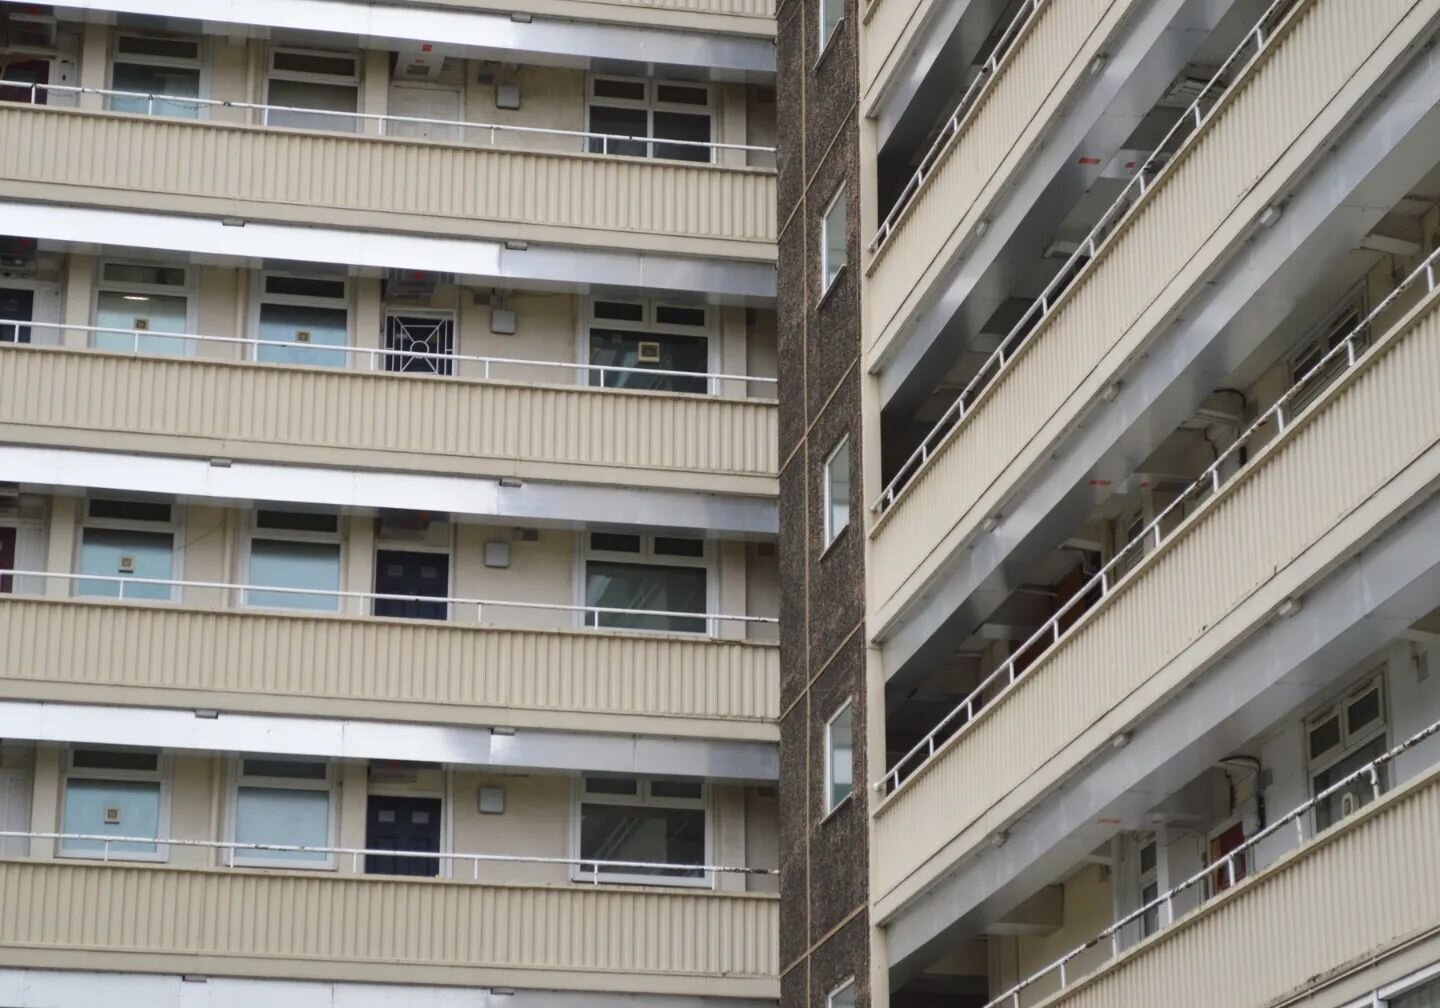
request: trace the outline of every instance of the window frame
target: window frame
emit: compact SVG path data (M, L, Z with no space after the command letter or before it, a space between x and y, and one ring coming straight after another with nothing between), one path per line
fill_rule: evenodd
M83 598L106 598L110 596L82 596L77 594L78 587L88 577L80 568L84 547L86 529L167 533L171 535L171 567L168 580L177 581L182 579L184 567L184 508L171 500L165 502L170 508L170 520L165 522L90 516L90 504L97 496L88 495L82 498L83 511L75 529L73 573L77 577L71 583L71 596ZM152 599L129 597L115 601L129 603L177 603L183 600L183 588L171 584L168 597L163 599ZM97 499L149 503L129 494L103 494Z
M345 591L347 568L347 532L345 515L335 514L336 531L332 533L260 527L259 516L261 510L288 513L305 513L286 508L251 508L242 534L241 565L241 582L248 587L237 590L236 607L273 612L304 612L320 614L341 614L345 607L345 601L339 594L335 598L336 605L333 610L260 605L250 601L250 587L256 587L268 592L282 593L288 589L280 587L254 586L251 581L251 565L253 558L253 546L256 539L319 544L337 544L338 591ZM316 515L327 513L315 510Z
M100 296L105 293L117 293L123 298L127 295L154 295L183 298L186 306L184 332L194 334L198 312L197 272L187 263L175 263L124 257L105 257L97 262L91 300L90 316L92 325L100 327ZM158 269L175 269L183 272L185 282L181 285L152 284L136 281L106 280L106 269L111 266L134 267ZM178 340L182 348L180 352L169 356L186 357L195 356L195 340ZM87 346L97 350L96 337L102 333L92 332L87 340Z
M822 493L824 510L822 530L824 539L822 553L827 550L850 525L853 508L853 468L851 464L850 436L847 432L825 458L822 467ZM843 456L845 463L847 485L850 489L845 502L845 520L837 526L834 519L835 504L832 466Z
M229 783L227 797L227 837L230 842L238 842L240 789L246 789L322 791L327 794L327 826L326 847L337 847L338 805L337 795L339 779L336 760L320 757L308 757L263 753L238 753L230 761ZM324 871L337 871L337 857L333 852L326 855L324 860L306 860L289 857L257 857L251 852L237 848L228 848L228 868L277 868ZM244 767L246 759L258 759L304 763L324 763L326 770L324 781L245 774Z
M714 810L713 791L708 781L700 780L701 796L697 799L654 797L650 792L654 780L681 780L660 775L580 773L572 781L570 856L578 860L584 856L581 849L582 807L588 798L592 804L622 805L627 807L699 809L704 815L704 851L702 864L710 865L713 861L714 829ZM693 877L602 872L598 876L601 883L660 886L711 887L713 873L703 872ZM590 796L585 783L590 777L637 780L637 795L598 794ZM595 876L582 865L572 863L569 875L572 882L591 884Z
M246 361L284 367L329 368L333 370L351 369L351 349L356 345L356 325L355 286L347 274L332 276L286 269L264 269L255 271L257 282L251 285L251 321L248 329L252 339L262 339L262 314L265 305L326 308L344 310L346 319L344 345L310 344L293 344L320 352L330 351L341 358L339 365L311 364L296 364L288 362L267 362L260 359L262 347L253 343L243 349ZM341 283L345 292L338 297L267 292L268 280L278 278Z
M277 80L296 83L309 83L341 87L353 87L355 91L355 112L348 117L340 113L325 116L325 120L344 125L332 130L318 130L314 127L281 126L276 128L298 129L304 132L341 132L355 134L363 132L363 120L357 117L363 112L363 92L364 58L359 50L335 50L273 43L266 48L266 59L263 80L263 105L268 106L262 111L261 126L271 127L269 106L277 105L271 99L271 84ZM353 60L354 72L350 75L330 74L276 69L275 57L281 53ZM329 112L325 110L304 109L309 112ZM297 106L277 106L287 108L300 108Z
M855 793L854 757L856 749L854 710L854 697L847 697L825 723L824 736L824 779L825 813L827 817L852 799ZM834 800L835 770L835 748L833 738L833 728L840 717L846 714L850 715L851 749L851 764L849 789L845 795L838 800Z
M848 991L854 991L857 982L853 976L848 978L830 991L826 997L826 1008L836 1008L837 1003L837 999Z
M60 818L63 829L69 782L73 779L87 781L153 782L157 784L156 839L165 837L170 831L172 766L170 755L165 749L140 746L72 743L66 745L61 778ZM153 752L156 756L156 769L144 771L119 768L100 768L74 767L74 754L77 748L132 752ZM86 860L132 861L155 863L167 863L170 857L169 845L157 843L154 853L116 851L113 845L108 856L102 851L81 851L65 848L66 840L56 842L55 857Z
M596 104L618 108L639 109L646 111L647 154L641 155L628 155L590 151L591 138L587 137L581 143L581 151L607 157L625 156L682 163L716 163L716 152L714 147L704 148L709 156L703 161L686 162L677 159L656 157L655 147L674 141L654 137L654 118L656 112L671 112L695 115L704 114L709 121L708 143L715 144L720 113L716 97L716 90L711 82L641 77L619 74L591 73L586 74L585 90L584 123L586 133L598 133L590 128L592 107ZM643 99L600 97L595 94L595 84L602 80L644 84L645 95ZM660 86L672 86L704 89L708 101L704 106L662 101L657 97Z
M674 630L637 630L621 627L603 627L589 622L589 613L583 610L576 613L575 626L587 629L604 629L646 633L680 634L688 636L716 636L717 623L713 618L716 612L719 591L718 550L709 539L695 536L677 536L672 538L697 539L702 545L702 556L686 557L654 553L654 533L628 531L613 533L638 536L641 542L639 551L631 552L597 549L591 546L592 534L607 534L606 530L586 528L577 537L575 605L587 607L588 566L591 560L640 566L670 566L704 570L706 578L705 611L694 616L704 621L705 629L698 631Z
M815 62L816 67L823 61L846 18L845 9L846 5L845 0L819 0L818 22L819 32L819 53ZM826 18L832 5L838 6L838 13L827 27Z
M1307 790L1312 801L1317 795L1316 778L1352 756L1379 738L1388 738L1390 728L1389 693L1386 682L1386 664L1382 662L1352 686L1328 703L1304 718L1302 722L1302 744L1304 748ZM1373 690L1379 691L1379 714L1373 723L1352 734L1349 726L1348 707ZM1310 742L1312 730L1333 717L1339 717L1340 742L1316 756L1311 757ZM1319 803L1311 807L1311 823L1313 831L1330 828L1319 826ZM1390 790L1391 784L1381 773L1381 795ZM1343 815L1329 825L1334 826L1349 816Z
M588 369L591 364L591 338L593 328L604 328L620 331L705 338L706 344L707 373L714 374L720 371L721 340L717 338L719 311L716 306L707 304L687 304L665 299L592 296L585 297L577 338L577 359L583 366L579 373L578 384L604 389L603 375ZM659 310L663 308L699 309L705 312L705 322L701 327L658 322ZM642 308L642 319L636 322L596 317L595 310L598 303L637 305ZM720 382L714 378L706 378L706 395L716 395L720 390ZM692 394L661 390L650 394Z
M197 71L197 99L204 101L210 98L212 87L213 60L209 58L208 40L204 36L181 33L170 34L150 31L118 29L112 32L108 43L107 86L113 90L121 90L115 86L116 65L121 63L163 68L192 69ZM120 50L121 39L126 38L148 38L167 41L194 42L197 55L191 60L183 57L124 54ZM197 103L195 119L209 119L210 106ZM175 98L166 100L183 101L183 99Z
M1339 372L1333 368L1327 373L1317 374L1310 379L1309 387L1302 388L1301 377L1365 320L1367 299L1363 281L1353 286L1304 331L1303 336L1285 353L1286 385L1282 395L1295 393L1295 400L1287 408L1287 417L1303 410L1328 388ZM1356 347L1357 355L1368 343L1368 334ZM1340 324L1346 319L1353 319L1354 324ZM1313 355L1313 361L1306 362Z
M820 241L820 300L823 301L834 288L847 267L850 251L848 229L848 205L845 201L847 190L846 184L842 182L836 192L826 204L821 216ZM831 272L830 251L830 238L831 216L838 207L845 209L841 216L841 226L845 231L844 242L845 258Z
M1157 830L1137 839L1134 846L1135 854L1135 872L1137 901L1135 905L1138 910L1161 895L1161 871L1162 849L1161 837ZM1157 906L1139 916L1139 941L1143 941L1162 930L1164 926L1160 919L1160 906ZM1144 852L1147 848L1154 848L1154 862L1150 868L1144 868ZM1153 886L1155 891L1153 896L1147 897L1146 890Z

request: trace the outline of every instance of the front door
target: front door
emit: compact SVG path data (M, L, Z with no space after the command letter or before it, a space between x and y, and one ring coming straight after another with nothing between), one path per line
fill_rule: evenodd
M1212 864L1217 863L1228 854L1242 846L1246 840L1243 824L1238 822L1210 838L1209 845L1209 857ZM1215 895L1229 888L1231 884L1231 870L1223 865L1213 873L1210 882L1211 895ZM1248 865L1247 856L1242 854L1235 857L1234 862L1233 878L1237 883L1248 875Z
M27 322L34 320L34 303L35 295L34 290L0 287L0 342L31 343L31 328L10 323Z
M418 798L372 794L368 800L367 817L366 848L373 850L436 852L440 850L442 801L437 798ZM439 858L411 858L388 855L366 855L366 874L422 876L436 876L439 872Z
M0 571L9 571L15 569L17 536L17 529L10 527L0 527ZM0 573L0 594L7 594L13 592L13 575L6 573Z
M448 556L440 553L387 550L378 550L376 557L375 592L382 595L414 596L444 599L448 593ZM445 620L449 616L446 602L375 599L374 615L415 619Z

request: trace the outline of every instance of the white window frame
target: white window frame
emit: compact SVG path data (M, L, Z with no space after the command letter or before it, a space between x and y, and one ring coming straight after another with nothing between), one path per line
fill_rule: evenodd
M303 83L312 83L343 87L354 87L356 92L356 113L351 118L341 114L326 116L338 123L349 123L349 129L336 132L362 133L362 120L357 117L363 110L364 97L362 88L363 54L352 50L334 50L286 45L273 45L267 48L264 81L264 97L262 104L271 105L271 83L276 80ZM355 73L349 75L318 73L277 69L275 65L276 56L283 53L332 59L352 59ZM267 108L262 114L262 125L270 125L270 114Z
M338 778L336 761L319 757L299 757L261 753L241 753L231 760L228 794L227 836L231 842L237 842L240 789L245 788L285 790L324 791L327 795L327 837L324 846L336 847L338 808L337 794ZM245 849L232 848L228 851L230 867L278 868L330 871L336 870L336 857L334 853L327 854L324 861L292 858L258 857ZM244 761L251 759L289 761L307 763L324 763L326 770L325 780L249 775L244 773Z
M824 738L825 749L824 758L825 813L827 816L852 799L855 793L854 759L857 743L853 710L853 698L847 698L825 723ZM833 738L833 729L837 720L848 712L851 716L851 768L849 792L836 802L833 797L835 779L834 774L835 750Z
M97 265L91 303L92 325L99 326L99 301L102 293L117 293L121 295L158 295L184 298L186 306L184 332L194 333L198 310L195 272L189 264L125 258L103 258ZM108 281L105 275L107 267L111 265L152 269L171 269L183 271L184 279L183 285L152 284L134 281ZM175 356L192 356L195 351L195 341L183 339L181 353ZM92 333L88 343L93 347L96 334Z
M671 160L656 158L653 147L674 141L654 137L654 113L658 111L708 116L710 128L707 142L715 143L720 114L713 85L707 82L638 77L618 74L587 74L585 98L585 130L590 133L591 109L594 105L621 108L641 109L646 111L646 137L642 138L648 142L648 153L644 156L650 159ZM596 81L606 80L645 85L645 99L635 99L600 97L595 92ZM704 106L658 100L658 89L662 86L671 86L704 89L708 100ZM708 162L715 163L715 148L708 148ZM589 139L582 142L582 150L589 151Z
M241 554L241 583L251 585L250 567L253 554L253 544L256 539L287 541L305 543L336 544L338 548L339 584L337 591L345 591L347 571L346 529L344 516L335 513L336 531L332 533L263 527L258 524L260 510L288 513L304 513L281 507L251 509L243 536ZM237 606L279 612L342 613L345 606L345 600L337 595L335 610L312 610L258 605L250 601L248 589L239 589ZM286 588L255 586L263 591L281 593Z
M1162 852L1161 835L1157 832L1139 838L1135 845L1135 864L1136 876L1137 910L1159 896L1162 892L1160 874ZM1140 942L1157 933L1165 926L1162 922L1160 913L1161 907L1157 905L1149 913L1154 915L1154 924L1151 924L1146 914L1142 914L1138 919L1140 935ZM1148 847L1153 847L1155 852L1153 865L1147 869L1143 867L1143 852ZM1155 888L1155 896L1147 898L1146 891L1152 884Z
M577 337L577 360L586 365L590 365L590 337L592 328L603 328L640 333L668 334L704 338L706 342L707 371L713 374L720 371L721 340L717 336L719 308L706 304L687 304L661 299L646 299L590 296L585 298L584 307ZM699 327L657 322L659 309L668 307L690 310L698 309L705 311L705 323ZM642 320L632 321L597 317L595 313L596 304L601 303L636 305L642 307ZM706 381L707 394L719 393L719 381L712 378ZM579 384L590 384L595 371L581 370Z
M164 750L150 747L71 743L65 750L63 778L61 782L61 820L63 824L69 780L135 782L156 783L158 787L157 810L157 839L167 836L170 829L171 815L171 756ZM155 753L157 757L156 769L152 771L129 770L118 768L89 768L74 766L74 753L77 748ZM157 844L155 853L125 851L112 845L108 858L103 851L66 849L64 840L56 844L56 857L90 860L131 861L162 863L169 861L169 845Z
M829 992L826 998L826 1004L827 1008L834 1008L837 1004L837 999L847 992L853 990L855 986L855 977L850 977Z
M256 273L258 282L252 285L250 334L253 339L261 339L262 325L261 314L264 305L315 307L343 310L346 314L345 348L353 347L355 343L356 312L354 302L355 289L347 275L328 275L287 270L261 270ZM344 293L339 297L331 297L267 292L268 280L273 277L277 278L320 281L342 284ZM334 370L351 368L352 353L347 349L319 344L298 344L294 345L320 351L328 349L342 358L343 363ZM252 361L259 361L261 346L251 345L247 349L246 358Z
M586 529L579 532L575 580L575 605L587 606L587 563L592 560L648 566L672 566L688 568L704 568L706 575L706 609L704 614L696 614L696 618L705 620L706 630L694 632L694 636L715 636L717 622L711 617L716 613L719 593L718 550L711 540L695 536L660 536L664 538L697 539L702 543L702 555L698 557L685 557L654 553L655 534L629 531L613 532L618 535L636 535L642 541L639 552L615 551L591 548L591 537L593 533L610 534L607 530ZM576 626L586 627L586 612L576 613ZM670 630L658 632L684 634L688 631Z
M1384 663L1334 700L1305 718L1302 725L1307 789L1311 798L1316 795L1315 780L1318 775L1327 771L1379 737L1387 737L1390 727L1389 700ZM1373 689L1379 690L1379 715L1375 722L1352 735L1349 727L1347 707ZM1313 758L1310 753L1310 737L1313 729L1330 718L1339 716L1340 743ZM1318 828L1319 805L1312 808L1312 828ZM1393 785L1382 786L1382 794ZM1364 781L1363 786L1370 787L1369 783Z
M834 493L833 465L843 456L846 468L847 484L854 480L853 468L850 463L850 437L847 433L825 458L822 470L824 513L823 518L824 549L828 549L845 529L849 527L852 507L851 498L847 496L845 503L845 517L843 522L836 524L834 517L835 500Z
M1364 998L1345 1008L1373 1008L1384 1008L1401 998L1417 992L1428 985L1440 982L1440 963L1436 963L1378 989L1372 998Z
M152 67L166 67L184 69L193 69L197 71L197 98L203 100L208 99L211 93L213 61L208 58L207 40L203 37L180 33L172 35L143 31L117 30L112 33L109 45L109 62L107 66L107 79L111 89L118 90L115 86L115 70L117 62ZM176 57L121 53L120 40L125 37L162 39L166 41L178 41L193 42L196 46L196 56L192 59ZM200 103L196 106L197 118L204 119L209 118L209 107Z
M823 60L845 19L845 0L819 0L818 26L819 30L819 55L816 61L816 66ZM827 25L827 16L834 15ZM838 8L838 13L831 8Z
M92 494L82 500L82 512L75 531L73 567L76 580L72 581L72 595L87 576L79 569L84 545L84 533L88 529L169 533L172 538L170 580L180 580L184 567L184 523L182 506L172 501L166 503L170 508L170 520L165 522L99 517L90 517L90 503L95 499L122 501L136 500L131 494ZM128 597L118 601L129 603L172 603L181 601L183 590L170 585L168 599L151 599ZM154 503L147 501L136 501L142 503Z
M843 182L836 193L827 203L821 218L820 251L821 270L820 283L820 293L822 301L833 288L847 267L846 260L834 265L830 261L830 242L831 216L838 206L848 208L845 202L847 187ZM846 229L845 240L845 252L847 261L849 256L848 212L841 215L841 228Z
M593 804L620 805L635 807L698 809L704 814L704 864L712 864L715 820L711 789L708 782L700 781L701 795L698 799L654 797L650 794L651 785L657 779L664 780L677 779L662 776L599 774L588 775L598 778L610 777L637 781L637 795L596 794L591 796L586 789L587 774L581 774L574 779L572 787L570 843L571 858L583 858L581 847L582 806L587 800ZM663 886L708 887L712 885L711 873L705 872L693 877L646 874L630 874L601 871L599 881L605 883ZM593 883L594 874L583 865L571 865L570 878L573 882Z

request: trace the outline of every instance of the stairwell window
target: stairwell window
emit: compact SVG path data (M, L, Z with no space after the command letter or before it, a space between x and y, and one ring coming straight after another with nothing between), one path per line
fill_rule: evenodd
M846 263L848 255L847 209L845 189L842 185L825 210L822 220L821 249L821 282L820 289L822 297L830 290Z
M818 49L822 57L828 49L844 16L845 0L820 0L819 35L819 45Z
M272 756L244 756L238 761L233 804L233 837L236 842L295 846L330 847L334 827L333 772L328 761ZM334 866L334 855L325 852L234 849L232 864L276 867L329 868Z
M824 462L823 506L824 510L824 546L828 547L849 524L851 508L850 447L848 435L843 437Z
M164 763L160 751L128 747L91 746L71 748L67 754L62 832L100 836L162 837L167 826L164 796ZM137 841L111 842L106 856L106 841L98 839L68 839L60 841L60 855L131 860L163 861L167 856L167 849L157 844Z
M201 41L196 38L120 33L116 35L112 55L111 86L113 90L139 93L140 97L112 96L109 100L111 111L174 117L199 118L201 108L198 104L183 99L201 97Z
M848 698L825 725L825 749L826 753L825 776L826 813L831 812L853 793L853 767L854 743L853 703Z
M856 1008L857 1002L856 988L854 979L850 977L828 995L826 1004L828 1008Z
M709 842L707 789L701 781L664 778L587 776L578 783L574 857L611 861L643 862L655 865L699 866L707 863ZM597 871L603 881L647 883L662 879L668 884L706 884L705 874L695 868L641 867L601 867ZM584 882L594 877L596 869L586 864L573 867L572 878Z
M707 163L713 159L712 148L698 145L713 141L713 95L709 84L603 76L594 76L589 81L588 132L635 139L590 138L587 144L589 152ZM663 143L667 140L688 142L684 144Z

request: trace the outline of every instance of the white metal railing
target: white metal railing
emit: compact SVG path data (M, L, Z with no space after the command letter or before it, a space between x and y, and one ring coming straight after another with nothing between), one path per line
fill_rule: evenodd
M235 851L250 851L352 857L352 870L359 875L361 857L391 857L435 860L442 866L469 862L472 866L472 878L479 881L479 865L489 863L512 864L561 865L589 871L591 884L598 885L606 872L655 873L653 885L685 885L684 878L709 879L711 889L716 887L718 876L724 874L776 876L779 870L718 865L694 865L653 862L535 856L419 851L184 839L180 838L55 832L0 830L0 839L77 841L102 844L100 860L109 863L113 844L144 844L159 847L195 847L225 851L225 867L235 867ZM83 851L66 852L66 857L83 857ZM262 862L242 866L265 868Z
M272 113L327 117L356 124L367 122L378 122L382 136L386 135L387 124L406 124L442 127L458 131L463 143L471 133L488 134L492 145L500 134L565 137L579 141L582 151L598 141L601 149L589 153L626 155L635 153L623 145L644 145L647 155L655 158L657 149L678 148L704 150L712 159L715 151L727 150L774 154L775 148L754 145L646 137L552 128L318 109L66 85L12 82L6 81L5 90L30 92L30 104L38 105L39 92L75 95L87 94L131 100L146 100L146 114L154 116L157 105L193 108L226 108L259 111L266 126Z
M942 126L940 131L879 227L868 249L873 254L881 249L913 207L917 197L933 170L968 123L971 114L1006 62L1023 30L1049 0L1026 0L998 38L977 75L962 95L955 109Z
M306 359L267 362L348 369L353 354L368 362L368 371L388 369L390 359L434 361L434 368L419 373L428 377L455 377L449 373L451 365L462 362L479 365L484 380L492 380L499 369L548 369L597 377L604 388L604 381L609 375L633 375L706 381L708 388L714 389L722 382L776 386L777 378L714 372L684 371L614 365L605 365L483 356L453 353L449 354L338 344L308 343L151 330L143 330L0 318L0 342L19 343L22 330L37 329L117 336L129 340L129 345L97 347L103 350L140 353L146 341L173 341L180 354L163 354L167 356L184 356L188 351L185 342L235 345L256 350L252 357L258 360L260 347L272 347ZM343 364L324 364L326 356L343 359Z
M723 624L777 624L775 617L717 614L689 611L656 610L460 597L444 597L304 588L272 585L152 578L138 576L0 569L0 579L33 579L37 581L87 582L117 585L116 595L89 595L123 601L172 602L173 589L206 589L239 594L240 605L270 611L324 614L322 610L256 605L247 601L251 594L331 599L338 605L340 599L408 603L446 607L447 617L453 608L474 607L478 623L484 623L486 609L511 609L571 613L582 617L585 625L601 629L657 629L645 627L628 627L614 620L666 620L705 624L704 634L715 636ZM165 597L133 593L126 599L126 586L134 588L145 586L168 589ZM661 632L684 633L688 631L660 627Z
M1223 451L1208 468L1064 603L1057 612L956 706L891 768L875 788L892 797L913 774L933 760L942 745L965 731L980 710L1005 701L1017 681L1050 650L1062 643L1079 623L1080 616L1131 579L1179 527L1164 530L1169 519L1184 517L1185 510L1214 497L1233 475L1245 470L1239 454L1273 423L1275 439L1285 438L1293 427L1294 414L1287 417L1287 410L1296 399L1309 408L1317 398L1317 386L1329 386L1362 359L1369 327L1407 291L1423 282L1426 294L1435 292L1440 255L1437 249L1414 270L1302 376ZM986 694L993 689L1001 691L987 702ZM1068 615L1074 620L1068 628L1062 624Z
M1330 786L1249 837L1244 842L1187 879L1116 921L1090 940L1066 953L986 1003L985 1008L999 1008L1003 1005L1019 1008L1022 992L1052 974L1058 976L1059 990L1065 989L1073 978L1068 967L1079 956L1109 941L1112 957L1120 954L1123 929L1154 912L1158 918L1163 906L1166 916L1162 928L1175 924L1174 902L1176 897L1212 879L1220 872L1225 872L1227 889L1237 883L1237 862L1249 856L1259 843L1276 834L1284 827L1293 823L1298 847L1305 843L1305 819L1308 813L1322 802L1361 778L1367 778L1375 799L1383 793L1378 770L1440 730L1440 722L1436 722Z
M1265 12L1207 82L1148 157L1139 162L1134 175L1036 299L1005 336L871 504L871 511L879 516L888 510L956 433L979 402L1039 330L1043 320L1050 316L1073 283L1083 275L1106 239L1167 169L1172 159L1167 150L1184 129L1196 133L1223 99L1245 75L1245 70L1263 53L1297 0L1273 0ZM1248 54L1250 61L1227 83L1221 85L1222 77ZM1214 95L1209 110L1203 106Z

